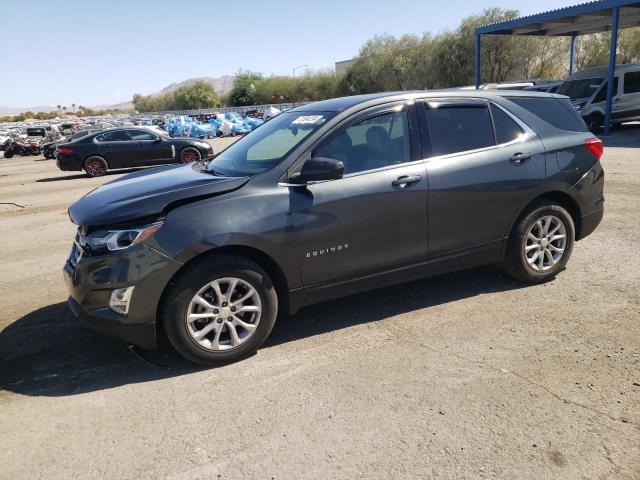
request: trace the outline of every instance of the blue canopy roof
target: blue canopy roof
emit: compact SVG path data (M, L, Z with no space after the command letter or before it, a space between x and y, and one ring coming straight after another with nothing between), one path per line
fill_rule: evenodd
M612 25L611 14L611 8L620 7L619 28L624 28L640 26L640 0L599 0L522 17L507 21L481 26L476 29L476 33L483 35L529 35L552 36L573 36L601 32L610 30Z

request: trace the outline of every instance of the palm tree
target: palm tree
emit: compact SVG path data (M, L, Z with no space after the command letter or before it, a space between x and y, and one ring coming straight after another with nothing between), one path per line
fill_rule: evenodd
M60 112L62 107L60 106L62 105L58 104L57 107L58 112Z
M75 107L76 107L75 103L72 103L72 107L74 111L75 114Z
M67 108L68 107L64 106L63 105L62 110L66 113Z

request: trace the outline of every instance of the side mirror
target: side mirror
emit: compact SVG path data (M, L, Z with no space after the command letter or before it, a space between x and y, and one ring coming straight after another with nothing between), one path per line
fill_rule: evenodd
M158 136L156 136L154 141L156 142L160 142L163 140Z
M317 157L312 157L304 163L300 171L291 175L289 179L290 183L302 185L311 182L341 179L343 177L344 169L343 162L329 158Z

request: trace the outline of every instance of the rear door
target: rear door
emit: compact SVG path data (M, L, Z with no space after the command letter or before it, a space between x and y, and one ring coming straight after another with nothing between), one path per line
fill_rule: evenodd
M430 255L434 256L472 247L483 246L499 255L501 242L507 233L514 216L545 178L545 149L533 131L501 107L482 99L445 99L419 102L419 111L422 124L423 152L429 156L426 166L429 182L429 199L428 222Z

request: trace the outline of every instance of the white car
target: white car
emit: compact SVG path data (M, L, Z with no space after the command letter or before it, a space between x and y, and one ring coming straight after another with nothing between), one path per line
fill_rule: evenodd
M607 87L608 66L599 66L579 71L573 75L559 87L556 93L569 96L575 109L580 112L591 131L596 133L604 124L605 106ZM626 122L640 120L640 63L616 65L614 78L611 125L617 125Z

